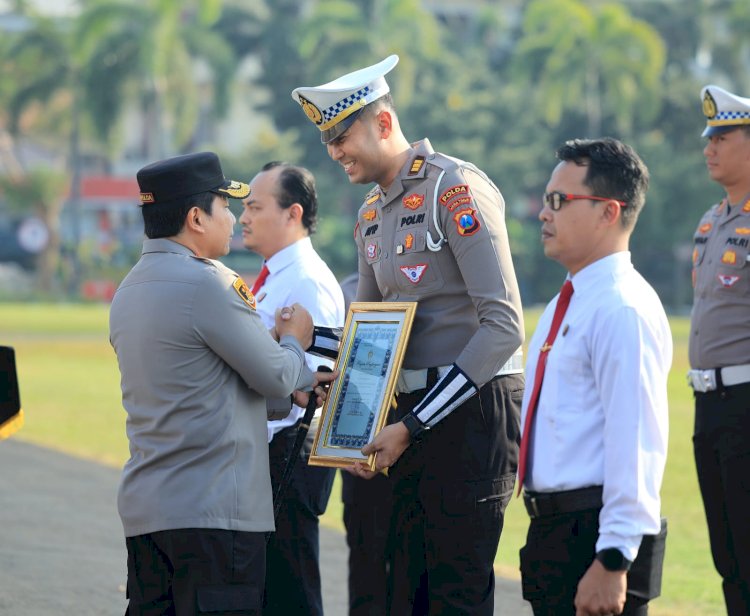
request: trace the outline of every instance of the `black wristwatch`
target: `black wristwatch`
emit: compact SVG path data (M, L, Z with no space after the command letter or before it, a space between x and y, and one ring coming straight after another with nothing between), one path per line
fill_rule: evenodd
M618 548L607 548L596 553L596 559L601 562L605 569L609 571L628 571L632 565L632 561L628 560Z
M411 441L420 441L429 429L429 427L422 423L414 414L410 412L401 420L408 429Z

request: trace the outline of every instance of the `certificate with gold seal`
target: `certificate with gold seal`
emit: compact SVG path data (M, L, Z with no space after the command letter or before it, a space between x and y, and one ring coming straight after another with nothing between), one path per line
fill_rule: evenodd
M366 462L374 471L375 455L365 456L359 451L373 439L386 423L416 309L416 302L389 302L373 303L353 302L350 307L336 364L339 375L332 384L322 413L309 462L313 466L346 467L357 461Z

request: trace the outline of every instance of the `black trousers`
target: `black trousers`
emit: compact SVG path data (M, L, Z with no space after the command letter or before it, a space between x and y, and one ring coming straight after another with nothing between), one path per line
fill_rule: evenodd
M276 615L304 614L308 616L322 616L323 611L319 562L319 515L325 512L336 470L319 467L309 466L306 461L309 450L306 446L296 461L290 483L284 498L284 503L275 522L276 530L271 536L267 545L265 593L263 614L267 616ZM298 429L296 425L288 427L274 435L269 447L272 486L275 493L293 448ZM315 427L310 427L308 442L314 437Z
M437 614L492 616L494 607L494 578L493 565L504 520L504 510L512 495L516 474L520 433L520 410L524 384L523 374L494 377L473 397L446 417L419 442L411 444L390 471L393 487L394 503L391 524L391 568L389 574L389 613L393 616ZM398 395L397 418L411 411L427 391Z
M343 518L346 530L346 539L349 550L348 565L348 582L349 616L382 616L387 613L387 577L390 570L390 550L388 546L389 528L392 509L392 492L391 479L381 474L369 480L356 477L342 470L342 499L344 506Z
M750 384L741 384L711 392L695 394L696 410L693 442L697 473L707 521L711 548L714 564L723 581L723 590L728 616L750 615Z
M263 583L265 571L265 533L207 529L178 529L158 532L126 538L128 557L127 595L129 600L126 616L196 616L206 614L213 616L253 616L261 614Z
M535 616L575 616L576 611L574 602L579 582L594 560L599 531L599 519L600 507L577 512L546 516L531 520L525 545L520 551L520 562L523 598L531 603ZM623 614L630 616L645 616L648 612L648 601L660 593L666 529L664 525L663 532L657 537L644 538L637 558L628 574L628 590Z

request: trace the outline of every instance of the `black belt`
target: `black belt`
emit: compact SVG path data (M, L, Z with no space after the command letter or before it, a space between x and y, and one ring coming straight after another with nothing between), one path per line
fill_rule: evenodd
M524 501L528 514L532 519L542 517L591 509L601 508L603 503L602 498L602 485L566 491L543 493L545 492L524 492Z

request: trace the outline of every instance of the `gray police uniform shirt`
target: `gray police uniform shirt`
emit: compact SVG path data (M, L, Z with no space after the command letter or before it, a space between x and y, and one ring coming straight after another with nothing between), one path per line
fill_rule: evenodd
M504 217L505 204L501 194L486 176L473 165L435 152L426 138L415 144L413 153L385 195L379 186L370 191L359 211L355 235L359 256L359 282L357 301L418 301L418 306L404 360L404 369L419 369L456 363L478 387L488 382L519 347L523 340L523 321L520 297L510 252Z
M167 239L145 240L142 256L117 290L110 310L110 338L120 366L123 405L127 413L127 432L130 443L130 457L124 467L118 494L118 506L126 537L180 528L205 528L247 531L268 531L274 528L267 442L265 397L283 397L312 383L312 374L305 364L303 350L293 336L285 336L277 345L254 310L254 299L239 276L218 262L197 257L186 247Z
M694 302L691 317L691 328L689 340L689 359L692 369L709 369L750 363L750 327L747 322L750 311L750 211L750 195L746 195L739 205L728 208L726 200L714 206L703 216L694 235L693 270Z

